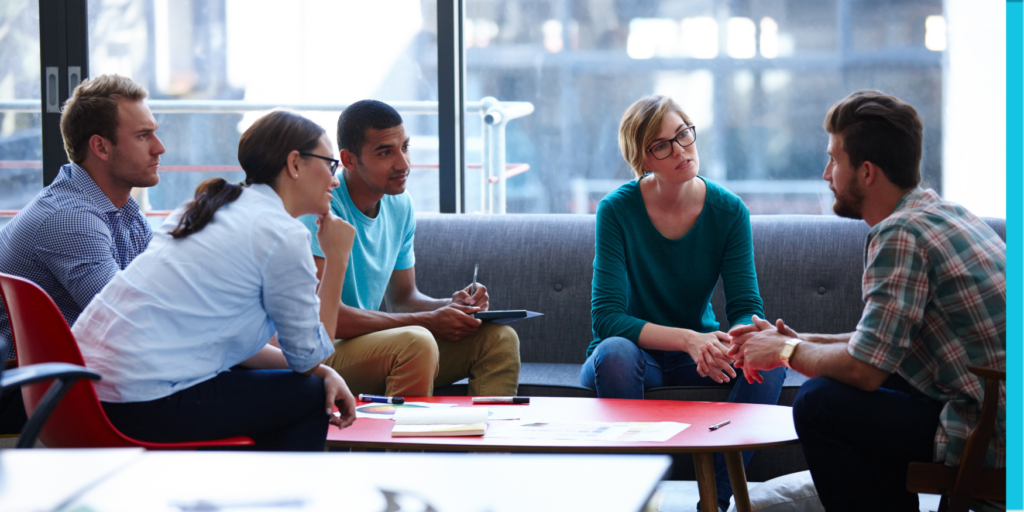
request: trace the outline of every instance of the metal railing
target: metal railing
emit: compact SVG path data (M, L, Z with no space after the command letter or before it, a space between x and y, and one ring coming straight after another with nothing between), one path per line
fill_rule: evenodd
M832 212L833 195L827 182L823 180L727 180L717 179L716 182L735 194L803 194L816 196L817 202L821 212ZM601 179L589 179L576 177L572 179L571 184L573 195L573 212L579 214L592 213L596 211L596 201L591 201L591 195L596 193L602 197L627 182L626 180Z
M486 97L479 101L465 103L466 114L480 114L482 121L483 161L480 165L468 164L466 168L481 168L480 188L482 213L506 213L506 179L530 170L528 164L506 164L505 129L509 121L530 115L534 110L533 104L528 102L503 102L491 97ZM350 105L346 103L271 103L236 100L155 100L147 100L147 104L153 113L233 113L262 112L278 109L312 112L341 112ZM439 103L432 101L400 101L388 103L400 113L412 115L437 115ZM27 113L39 113L41 109L41 100L0 100L0 112ZM161 166L161 172L204 172L198 168L215 167L214 171L241 170L233 166ZM30 163L30 168L41 167L41 162L10 162L23 167ZM439 168L436 164L416 164L413 168ZM142 202L144 211L148 211L147 192L143 192ZM15 165L1 165L9 168Z

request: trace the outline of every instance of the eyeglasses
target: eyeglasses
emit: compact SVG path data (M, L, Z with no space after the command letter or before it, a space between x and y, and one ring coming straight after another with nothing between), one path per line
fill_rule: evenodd
M313 157L325 160L329 162L330 170L332 174L334 174L340 162L339 160L311 153L305 152L299 152L300 155L308 157Z
M658 142L648 150L656 160L662 160L670 156L673 153L672 142L679 144L680 148L685 148L695 143L696 139L695 125L684 128L678 135L671 139Z

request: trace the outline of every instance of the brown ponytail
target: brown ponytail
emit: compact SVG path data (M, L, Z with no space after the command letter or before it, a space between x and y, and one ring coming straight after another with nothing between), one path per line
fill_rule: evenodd
M212 219L217 210L222 206L236 200L240 195L244 185L257 184L273 184L287 164L287 157L293 151L306 152L314 150L325 131L319 125L300 115L286 111L273 111L259 119L242 134L239 144L238 160L246 174L245 184L231 184L220 178L213 178L202 183L196 188L195 197L182 216L176 228L170 233L174 239L184 238L203 229Z
M201 183L196 189L194 198L181 217L177 226L170 234L175 239L182 239L203 229L213 218L216 211L222 206L236 200L242 192L242 185L232 184L221 178L212 178Z

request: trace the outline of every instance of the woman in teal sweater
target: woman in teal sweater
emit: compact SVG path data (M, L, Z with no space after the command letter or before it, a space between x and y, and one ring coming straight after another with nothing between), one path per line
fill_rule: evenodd
M784 367L754 375L758 383L749 384L726 354L731 340L728 334L720 331L709 300L721 275L726 299L726 312L731 325L750 324L752 315L764 316L757 284L748 209L737 196L699 174L695 127L686 114L671 98L653 95L636 101L627 111L620 124L619 146L637 178L607 195L598 205L592 299L593 336L581 374L581 385L596 390L600 398L643 398L644 390L655 387L725 385L732 386L729 402L776 404L785 378ZM719 453L715 458L719 506L726 510L732 493L723 457ZM745 464L753 452L744 452Z

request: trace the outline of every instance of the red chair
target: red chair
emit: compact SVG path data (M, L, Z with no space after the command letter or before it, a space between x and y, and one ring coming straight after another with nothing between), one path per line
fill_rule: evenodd
M0 273L0 295L10 320L20 366L44 363L63 363L85 366L76 342L70 329L59 310L47 293L35 284L22 278ZM148 449L174 450L213 447L247 446L255 444L251 438L243 436L217 440L173 443L156 443L137 440L124 435L112 425L103 410L91 381L81 380L74 384L53 411L38 436L43 444L50 448L73 447L142 447ZM22 387L25 406L30 420L42 401L48 389L43 383Z

